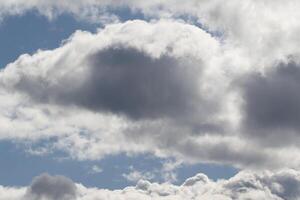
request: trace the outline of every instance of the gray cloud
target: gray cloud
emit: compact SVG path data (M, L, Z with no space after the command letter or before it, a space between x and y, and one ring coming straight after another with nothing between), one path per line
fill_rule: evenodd
M300 67L296 64L292 62L288 64L281 64L275 68L268 71L263 75L258 73L252 74L245 78L243 85L243 96L245 103L243 110L244 118L243 126L252 136L265 137L269 140L272 137L276 136L272 142L276 141L282 144L282 140L278 140L278 136L286 139L288 135L297 134L300 130L300 89Z
M265 184L270 185L271 190L277 195L284 199L299 199L300 195L300 186L299 175L294 171L283 171L277 174L276 174L268 179L264 179L262 180ZM277 189L275 184L274 186L274 182L275 183L285 187L278 188ZM273 188L272 185L272 183L273 184Z
M251 191L255 192L259 192L261 190L265 187L265 193L269 192L274 197L270 199L274 199L295 200L299 199L300 191L300 182L299 175L298 171L292 170L284 170L274 173L267 172L261 173L241 173L230 179L224 186L228 190L232 191L232 196L237 198L239 194L248 193ZM253 197L248 199L254 199Z
M166 117L175 118L181 118L197 114L208 115L218 108L217 101L213 102L204 99L206 94L199 94L198 84L201 68L201 61L196 62L187 58L177 59L167 55L163 55L159 58L154 58L147 54L134 48L130 48L119 46L113 46L104 49L88 57L86 62L87 66L86 73L76 77L69 74L60 81L60 84L52 85L39 78L34 78L26 75L22 76L15 88L18 90L28 94L34 101L42 103L54 103L62 105L73 105L89 109L93 111L106 112L117 114L122 114L132 119L139 119L162 118ZM82 83L74 87L74 82L80 82ZM214 128L208 125L204 128L209 129Z
M90 76L80 90L66 97L72 99L76 99L76 104L81 105L93 110L98 110L107 111L115 113L122 113L133 118L153 118L169 116L175 117L178 115L186 115L192 111L195 101L200 100L195 91L196 77L195 72L193 67L181 62L174 58L167 56L163 56L157 59L151 57L145 53L132 48L116 47L112 47L101 51L91 57L91 67Z
M33 179L32 183L28 189L26 195L25 194L26 199L35 200L39 200L43 199L48 200L74 200L76 197L77 193L77 189L75 184L69 179L63 176L51 176L47 174L43 174Z

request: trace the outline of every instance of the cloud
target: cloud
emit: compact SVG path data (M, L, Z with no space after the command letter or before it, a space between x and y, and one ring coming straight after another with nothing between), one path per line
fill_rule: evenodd
M219 43L207 33L197 27L174 21L162 21L150 23L138 20L109 26L95 34L81 31L77 32L58 49L46 51L39 51L32 55L23 55L0 72L1 91L4 97L1 107L2 111L1 119L6 126L1 137L25 138L32 141L39 139L58 137L53 147L69 151L72 156L82 159L98 159L105 155L123 152L136 152L155 151L157 144L162 149L168 148L170 140L177 142L170 148L175 148L184 136L180 132L184 131L191 134L200 135L207 133L222 134L227 120L220 119L219 114L224 111L221 99L226 93L226 77L222 76L219 71L214 71L213 63L218 54ZM220 79L211 79L212 74L220 76ZM164 155L160 150L154 153ZM141 140L146 143L140 145Z
M124 23L109 25L95 33L77 31L57 49L44 51L40 50L32 55L22 55L14 62L7 65L0 73L0 91L2 99L0 106L1 139L12 139L35 144L42 140L48 141L46 146L31 147L29 152L38 152L49 153L61 150L68 153L72 158L82 160L88 159L97 160L109 155L124 153L131 154L151 153L160 157L173 157L182 162L208 162L228 164L243 168L269 167L267 168L296 167L300 161L294 158L299 150L296 146L281 145L265 146L263 142L249 139L249 132L254 130L247 121L255 117L255 110L250 108L251 103L260 100L248 97L251 91L255 93L258 81L251 81L251 76L264 68L257 67L252 69L239 68L241 59L237 53L239 48L230 48L207 32L196 26L173 20L163 20L150 22L135 20ZM250 81L238 81L243 78Z
M48 200L57 200L55 199L68 200L75 199L77 195L77 189L75 184L69 179L65 177L61 176L51 176L47 174L43 174L33 179L32 183L28 189L25 195L25 199L34 199L39 200L43 199Z
M150 153L160 157L174 157L179 163L206 162L229 164L242 168L279 168L288 167L299 168L299 122L300 117L299 96L299 1L293 0L288 2L265 0L230 0L225 2L220 0L205 1L192 0L178 4L177 0L155 1L101 1L87 0L45 1L0 1L0 18L35 10L51 19L58 15L67 13L90 22L109 24L95 34L79 30L57 48L52 50L39 50L32 55L24 54L0 71L0 139L17 140L35 144L42 140L48 141L46 147L29 148L31 153L42 154L62 149L75 159L100 159L106 156L121 153L133 154ZM161 198L170 199L199 196L204 199L299 199L298 182L298 171L287 170L276 173L255 174L244 172L227 181L214 182L201 174L189 179L181 186L140 181L137 186L118 191L102 190L78 185L65 191L80 190L82 199L126 198L145 199ZM1 187L0 192L7 193L15 190L11 196L0 195L0 199L18 198L26 190L30 198L69 198L62 196L51 196L58 188L52 187L54 182L64 185L72 185L68 179L43 175L34 180L30 187L17 189ZM118 23L117 11L124 8L143 13L148 21L136 20ZM48 188L39 194L38 189ZM76 192L69 192L73 199Z
M133 169L132 171L127 174L122 174L123 177L127 180L131 182L134 182L135 183L142 179L145 180L153 180L155 176L154 174L150 172L146 172L144 173Z
M298 0L292 0L287 3L278 0L274 1L268 0L248 0L242 1L234 0L230 0L225 3L221 0L202 1L192 0L179 3L175 0L160 1L156 0L149 2L133 0L98 1L90 0L79 0L52 1L48 0L42 1L32 1L21 0L17 1L4 1L0 3L1 17L19 14L33 10L37 10L40 14L48 16L50 19L61 14L68 13L80 19L84 19L89 22L96 23L100 21L106 21L110 18L115 19L110 15L118 15L118 11L124 9L128 9L133 13L137 12L145 15L147 19L179 18L191 23L201 24L202 27L222 37L228 44L239 48L241 54L253 65L270 65L274 60L274 58L284 60L286 56L291 55L295 53L299 54L298 46L299 24L298 20L299 16L298 9L300 5ZM244 62L244 67L248 66Z
M217 199L226 199L230 200L237 199L241 199L288 200L294 200L299 199L300 192L299 188L300 182L300 176L298 171L287 169L275 172L268 171L260 172L256 172L244 171L227 180L212 181L205 174L199 174L186 180L182 185L175 185L168 183L153 183L144 180L140 180L135 187L128 187L118 190L110 190L95 188L88 188L80 184L75 184L65 177L57 176L42 175L35 178L32 184L26 188L12 188L0 187L0 199L21 200L25 198L29 191L35 195L40 195L38 199L43 199L47 200L56 199L68 199L89 200L103 199L107 200L114 199L122 200L129 199L158 199ZM11 198L4 198L9 194Z
M299 80L300 74L300 69L299 64L292 62L285 64L283 63L278 65L278 66L268 70L264 74L258 73L254 73L250 75L246 75L243 85L243 97L245 101L244 110L244 127L249 134L253 137L257 137L261 140L268 141L269 144L278 145L283 145L283 143L294 143L299 131L300 108L299 106L300 94L298 90L300 84Z
M98 174L103 172L103 169L97 165L93 165L91 168L91 171L90 169L89 174Z
M156 168L149 171L148 169L148 171L141 169L137 169L133 167L135 166L130 166L128 172L122 174L123 177L129 182L136 183L140 180L155 181L153 180L160 182L165 182L174 183L178 181L177 178L177 174L176 169L179 168L179 163L175 163L171 161L164 161L162 164L161 168Z
M32 9L49 11L49 16L66 12L76 15L82 13L105 11L110 8L128 7L133 10L137 9L150 18L168 18L168 20L136 20L108 25L94 34L83 31L77 31L57 49L45 51L40 50L32 55L22 55L14 62L9 64L0 73L0 91L2 99L0 106L0 139L18 139L36 143L40 140L49 140L51 151L60 150L66 151L73 158L82 160L87 159L100 159L108 155L123 153L133 154L150 153L160 157L172 157L185 162L208 162L228 164L243 168L271 167L298 167L300 162L295 156L299 151L298 144L299 138L297 121L299 117L296 90L299 83L290 76L297 76L297 64L290 64L286 67L278 66L278 63L286 63L291 60L295 63L299 61L297 17L299 12L295 12L298 2L283 4L279 1L240 1L232 0L225 3L218 0L210 1L188 1L179 6L172 0L161 2L121 1L84 1L79 1L49 2L23 1L13 4L9 2L0 3L0 8L17 13ZM45 148L40 148L43 153L47 152ZM30 152L40 152L32 148ZM283 96L294 96L287 99ZM182 18L188 11L188 16Z
M46 17L51 20L55 19L58 16L64 14L68 14L72 15L78 19L88 21L91 23L101 24L112 23L118 22L118 17L112 13L108 12L107 7L109 7L109 2L96 3L90 0L85 2L80 0L76 0L76 2L72 1L66 1L62 2L54 1L45 1L41 2L33 1L26 1L20 0L22 1L18 1L0 2L0 12L1 10L0 20L4 20L7 16L22 15L28 12L33 11L37 11L41 15Z
M158 58L153 58L148 54L133 48L124 47L113 46L109 46L84 58L88 62L83 72L76 74L67 74L53 84L41 79L43 77L33 77L25 74L20 77L18 82L14 85L14 89L28 94L36 103L52 103L61 104L65 106L72 105L85 108L94 111L122 114L134 119L170 117L175 118L179 114L185 116L197 109L199 109L194 106L196 102L201 102L201 97L197 92L196 86L199 72L201 68L198 69L175 58L163 55ZM204 100L202 106L205 113L210 112L209 103ZM79 83L75 87L74 82ZM76 70L76 65L72 67ZM44 84L40 84L41 80Z

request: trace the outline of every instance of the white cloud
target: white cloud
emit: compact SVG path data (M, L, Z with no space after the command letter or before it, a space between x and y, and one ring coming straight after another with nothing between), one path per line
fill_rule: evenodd
M267 171L256 173L247 171L242 172L227 180L212 181L203 174L199 174L186 180L182 185L175 185L168 183L161 184L140 180L135 187L129 187L119 190L112 190L93 188L88 188L80 184L75 184L65 177L57 176L50 176L45 174L35 178L31 185L26 188L14 188L0 187L0 200L23 200L30 195L38 195L40 199L49 200L53 200L58 198L63 199L69 199L88 200L108 200L112 199L117 200L133 199L137 200L154 199L202 199L206 200L215 199L226 199L231 200L236 199L247 200L295 200L300 198L300 192L299 188L300 182L300 175L297 171L285 169L280 171L274 172Z
M151 153L161 157L174 157L179 161L164 164L165 179L175 180L174 168L181 163L198 162L209 162L230 164L242 168L273 168L292 167L299 169L299 94L299 31L299 1L293 0L286 2L275 0L229 0L225 2L220 0L192 0L179 3L175 0L157 1L137 1L133 0L117 1L74 0L56 1L14 0L0 2L0 19L12 15L19 15L34 9L51 19L63 13L69 13L79 18L95 23L115 24L108 25L94 34L83 31L77 31L57 49L45 51L40 50L32 55L23 55L0 71L0 139L12 139L35 144L42 140L52 139L46 147L29 148L28 152L41 155L57 150L63 150L76 159L100 159L105 156L121 153L133 154ZM158 184L141 181L136 186L117 191L104 190L76 185L83 199L176 199L199 197L203 199L299 199L299 172L288 170L275 173L254 174L243 172L228 181L213 182L201 174L189 179L180 187L169 183ZM166 19L148 22L139 20L118 23L118 17L109 10L128 6L132 11L140 11L151 19ZM20 199L27 188L10 188L0 187L0 199ZM150 176L134 171L125 175L131 181ZM200 22L207 31L188 23Z
M70 13L79 18L94 22L110 19L116 19L110 16L112 10L120 8L129 8L134 12L139 11L147 16L151 18L176 18L184 16L187 18L194 18L208 29L214 31L216 30L223 33L223 39L231 46L236 46L239 50L239 56L243 56L243 61L248 60L252 64L245 63L241 66L246 67L253 67L253 65L258 65L266 67L274 62L274 59L285 60L287 56L299 54L299 44L298 40L299 30L299 11L300 4L298 0L292 0L285 2L278 0L273 1L269 0L246 0L242 1L236 0L229 0L225 2L221 0L192 0L181 2L174 0L168 0L162 1L156 0L150 1L128 0L116 0L112 1L108 0L101 1L89 0L75 0L53 1L47 0L43 1L27 0L13 0L9 1L0 1L0 12L2 16L20 14L32 9L36 9L42 14L52 18L57 15L64 13Z
M162 21L155 23L149 23L142 21L130 21L124 24L111 25L95 34L78 31L61 47L51 51L39 51L33 55L23 55L13 63L9 64L0 74L3 101L1 101L1 120L4 126L1 131L1 138L19 138L31 140L59 137L55 147L69 151L75 157L82 159L98 159L105 155L123 152L134 152L138 153L150 151L163 155L161 151L154 152L157 141L166 142L169 137L167 132L180 136L177 123L181 122L185 132L191 128L185 124L182 118L192 125L199 119L204 120L199 124L197 123L196 131L215 132L224 120L219 118L218 113L222 112L222 107L216 99L223 94L217 91L213 92L208 86L212 84L218 85L223 88L226 84L210 79L205 74L210 65L218 51L219 45L217 41L204 31L194 26L172 21ZM114 82L110 81L118 71L125 67L129 69L123 72L124 76ZM158 138L152 141L148 138L155 129ZM106 71L105 66L115 67L117 71ZM195 103L204 102L201 107L195 107ZM106 79L100 77L102 73L106 73ZM145 141L140 145L137 140ZM146 66L140 70L141 64ZM180 112L182 116L178 116L176 112ZM198 79L206 80L201 83ZM207 94L206 90L212 91ZM125 59L119 61L114 59Z
M81 20L88 20L89 22L98 24L103 23L103 24L117 22L119 20L117 16L107 11L105 7L108 7L109 1L104 1L98 2L93 0L83 1L79 0L73 1L68 0L66 1L40 1L30 0L26 1L22 0L14 0L10 1L0 1L0 12L1 10L0 19L2 21L5 17L13 15L21 15L27 12L32 11L38 11L38 13L45 16L51 20L58 16L62 14L70 14Z
M93 174L98 174L103 172L103 169L97 165L93 165L91 168L90 172L88 173Z
M0 104L0 139L18 139L22 141L37 142L42 139L51 139L46 148L66 151L75 159L100 159L104 156L122 153L134 154L151 153L161 157L174 157L185 162L211 162L231 164L241 168L299 166L300 160L295 158L299 151L298 147L287 145L269 146L251 139L241 131L244 99L236 85L240 77L246 76L250 70L239 68L240 60L237 48L230 48L210 34L195 26L172 20L162 20L154 22L136 21L110 25L94 34L82 31L77 31L57 49L37 52L32 55L23 55L0 72L0 90L2 98ZM48 152L45 148L29 150L33 152ZM260 71L260 66L256 66L256 71ZM292 141L297 142L298 135ZM244 63L249 64L245 58Z
M155 177L155 175L154 174L150 172L146 172L144 173L133 169L132 171L127 174L125 173L122 175L125 179L131 182L134 182L135 183L142 179L143 180L149 180L149 181L154 179Z
M248 130L253 119L265 119L267 123L273 120L257 115L265 109L251 109L264 105L264 98L274 106L264 107L270 113L279 112L274 96L282 88L297 83L276 82L269 71L276 70L282 66L291 68L290 59L298 69L299 58L298 37L299 33L297 8L300 6L298 1L287 2L266 0L260 1L242 1L232 0L224 2L219 0L207 1L189 1L178 4L174 0L162 1L93 1L19 1L1 1L0 6L2 16L20 14L32 9L36 9L50 17L66 12L82 18L91 17L95 19L112 8L127 6L133 10L139 10L148 16L169 19L149 22L136 20L108 26L95 34L79 30L57 49L37 52L33 55L23 55L13 63L9 64L0 74L1 89L0 118L0 139L24 139L34 142L44 139L54 138L54 142L47 148L67 151L75 159L100 159L104 156L123 152L131 154L149 152L162 157L173 156L185 162L212 162L232 164L238 167L275 167L292 166L298 168L300 161L295 157L299 152L298 145L299 141L298 126L286 122L279 117L273 119L284 126L275 131L263 130ZM250 81L241 86L242 79L260 75L262 74L262 81L275 81L273 93L259 98L250 98L254 88L261 88ZM221 38L192 25L170 19L186 14L195 18L204 25L207 30L223 32ZM284 90L290 101L281 100L282 106L292 110L295 122L300 112L288 105L297 105L297 90ZM44 148L30 151L43 154L48 151ZM281 143L283 134L287 142Z
M156 168L147 171L142 169L135 169L133 165L129 167L129 172L127 173L123 173L122 175L127 181L131 182L136 183L140 180L154 181L163 182L173 183L178 182L176 169L177 169L181 166L182 162L180 161L174 160L165 160L161 162L162 166L160 168Z

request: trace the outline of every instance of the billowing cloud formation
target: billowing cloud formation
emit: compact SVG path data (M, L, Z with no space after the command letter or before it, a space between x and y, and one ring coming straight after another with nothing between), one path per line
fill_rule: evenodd
M59 199L64 200L68 200L75 199L77 194L76 193L76 185L69 179L65 177L61 176L50 176L47 174L42 174L34 179L31 185L27 190L26 194L25 195L25 199L29 199L34 200L32 199L41 200L41 199L54 200Z
M181 60L163 55L159 58L154 58L143 52L133 48L124 47L120 45L122 47L114 46L108 47L95 53L92 53L85 58L87 63L84 71L77 74L67 74L62 77L53 85L46 80L41 80L41 77L34 77L24 74L16 84L15 89L29 94L35 102L49 103L53 103L65 105L74 105L86 108L92 111L119 113L135 119L165 117L169 116L174 117L180 113L180 115L186 115L195 109L195 103L201 102L200 94L197 94L197 75L202 68L190 65L196 65L196 63L185 63ZM74 82L82 82L74 87ZM207 106L202 102L203 110Z
M52 51L39 51L34 56L23 55L15 62L7 66L1 73L1 83L3 96L8 99L2 103L3 112L2 119L7 125L7 129L3 132L2 137L24 137L31 140L38 137L46 138L51 136L68 137L60 144L83 145L85 147L77 147L73 150L93 147L90 142L97 144L97 151L89 155L81 155L88 158L101 157L98 153L107 154L124 151L153 151L153 145L157 145L157 141L161 142L162 148L167 148L171 138L175 141L186 137L180 133L184 131L200 135L211 132L216 134L223 133L227 119L222 119L221 114L225 109L220 100L226 92L226 78L215 69L213 56L217 56L219 45L217 41L204 31L196 27L172 21L163 21L156 23L148 23L141 21L132 21L124 24L112 25L94 35L86 32L78 32L73 36L61 47ZM78 143L78 139L82 141L83 132L92 136L87 136L88 141ZM111 146L107 149L101 148L99 142ZM149 143L140 145L136 144L136 139ZM220 76L220 80L211 79L212 74ZM122 145L123 142L128 144L132 141L136 145ZM20 127L20 131L16 130L15 122ZM112 145L113 140L117 146ZM60 112L63 107L64 113ZM77 137L74 132L79 134Z
M51 1L19 0L19 1L0 1L0 19L34 10L50 18L66 13L91 22L110 24L94 33L78 31L54 50L40 50L32 55L24 54L0 71L0 138L27 141L38 144L40 140L48 140L47 145L41 147L43 153L62 149L75 159L100 159L104 156L121 153L135 154L150 153L160 157L174 157L180 162L209 162L230 164L242 168L273 168L292 167L299 170L300 95L298 89L300 85L299 0L284 2L277 0L227 0L192 0L179 3L175 0L155 1L118 0L114 1L77 0ZM256 173L242 172L229 180L213 182L201 173L187 180L183 185L159 184L140 181L137 186L114 191L83 187L64 177L43 175L34 179L32 185L27 188L10 188L0 187L0 199L110 199L299 199L299 172L291 170L276 172ZM125 9L144 14L147 21L136 20L118 24L117 9ZM134 180L143 174L132 175L128 179Z
M296 156L299 152L299 115L298 96L299 46L298 1L290 1L283 5L281 1L243 1L231 0L225 3L219 0L209 1L188 1L179 5L172 0L147 2L143 1L72 1L66 1L36 1L0 2L0 9L3 16L17 14L33 9L45 12L49 17L66 12L83 18L100 16L113 8L127 7L132 10L137 10L152 18L169 18L163 20L145 21L137 20L108 25L94 34L82 31L77 31L57 49L37 52L32 55L23 55L0 72L0 90L1 96L0 109L0 139L26 139L32 142L37 142L41 139L52 139L47 148L66 151L75 159L100 159L104 156L121 153L151 153L163 157L173 156L186 162L213 162L230 164L240 167L299 167L300 161ZM191 18L191 23L197 21L204 28L186 23ZM178 20L184 14L184 19Z
M36 188L33 194L36 195L36 191L40 195L38 199L50 200L59 199L97 200L108 200L113 199L117 200L134 199L138 200L153 199L188 199L186 200L195 199L226 199L231 200L235 199L276 200L295 200L300 198L300 175L297 171L291 170L283 170L276 172L263 172L259 173L241 172L228 180L211 181L205 174L199 174L186 180L183 184L179 186L166 183L161 184L148 182L144 180L140 180L135 187L127 187L121 190L109 190L94 188L87 188L80 184L75 184L68 179L63 177L57 176L42 175L38 177L33 181L32 185L27 188L10 188L0 187L0 199L19 200L24 200L31 191ZM54 183L59 183L56 185L51 185Z
M46 148L53 150L62 150L67 152L75 159L100 159L104 156L121 153L151 153L161 157L175 157L186 162L212 162L232 164L239 167L259 167L263 166L274 167L290 166L297 167L300 162L293 157L300 151L297 147L285 145L266 145L255 137L261 135L252 120L260 118L257 114L262 108L255 110L256 106L263 106L263 98L276 99L262 91L262 95L256 92L263 90L276 93L277 87L286 82L284 77L277 84L271 83L275 90L270 90L264 81L253 81L259 72L274 70L260 79L274 80L282 72L272 65L265 68L259 66L247 68L251 63L240 53L240 49L219 40L199 27L172 20L164 20L149 22L136 20L108 26L94 34L82 31L78 31L67 40L58 49L37 52L32 55L22 55L14 62L6 66L0 73L0 91L3 99L0 104L0 121L3 126L0 132L1 139L24 139L34 142L51 139ZM280 141L281 131L273 140ZM297 71L298 66L296 62L291 67ZM291 89L289 95L293 95L297 91ZM292 142L298 141L295 133ZM256 132L251 135L251 130Z

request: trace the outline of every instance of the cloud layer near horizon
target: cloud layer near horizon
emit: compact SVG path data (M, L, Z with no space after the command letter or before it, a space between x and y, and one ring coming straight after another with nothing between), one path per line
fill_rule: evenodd
M299 172L292 170L281 170L283 171L273 172L268 171L257 173L241 172L228 180L211 181L205 174L199 174L186 180L182 185L175 185L168 183L151 183L145 180L140 180L135 187L129 187L119 190L110 190L95 188L88 188L80 184L76 184L66 177L60 176L51 176L47 174L43 174L33 179L31 185L27 187L17 188L0 187L0 200L25 200L29 199L58 200L56 199L67 200L75 199L82 200L108 200L112 199L117 200L129 199L140 200L153 199L151 200L170 199L201 199L205 200L216 199L225 200L242 199L252 199L261 200L265 199L280 200L295 200L300 198L300 176Z

